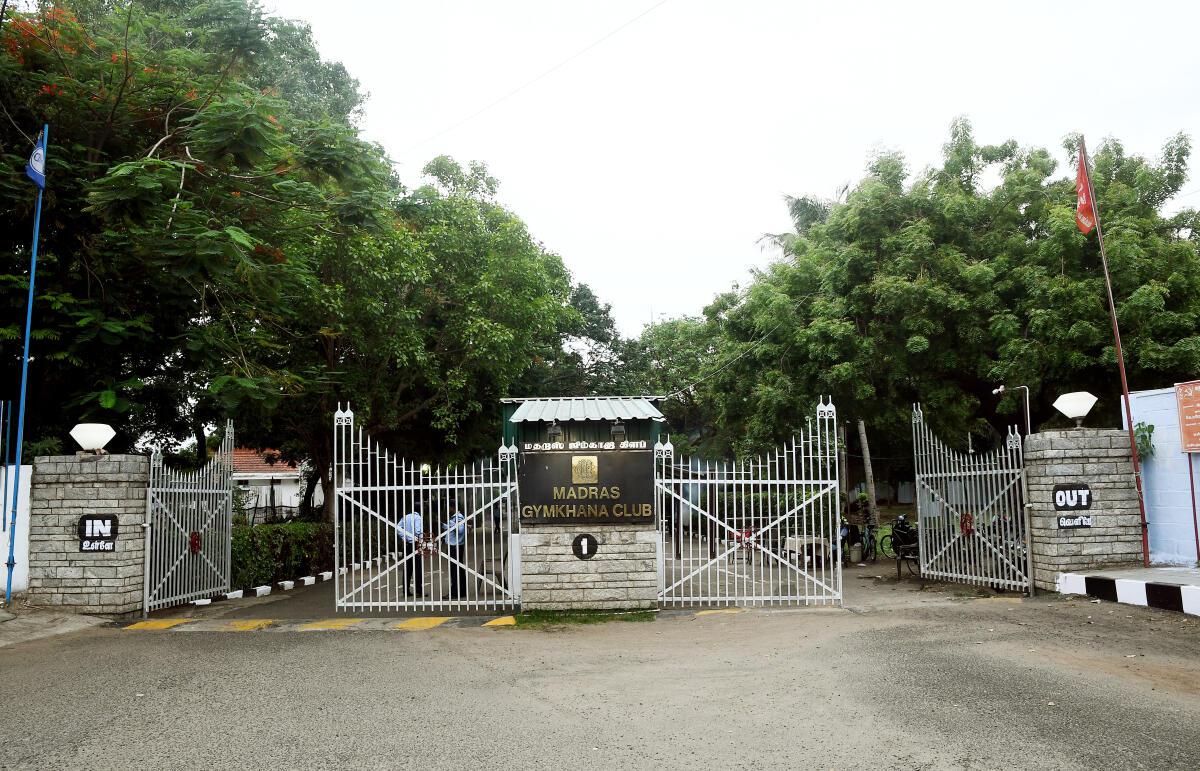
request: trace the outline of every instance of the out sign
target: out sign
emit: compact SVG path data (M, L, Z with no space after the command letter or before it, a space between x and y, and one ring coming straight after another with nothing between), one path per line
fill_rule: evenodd
M1067 511L1090 510L1092 502L1092 496L1089 486L1085 484L1064 484L1053 487L1054 503L1055 511Z
M79 520L77 528L81 552L115 552L115 544L118 534L119 519L114 515L84 515Z

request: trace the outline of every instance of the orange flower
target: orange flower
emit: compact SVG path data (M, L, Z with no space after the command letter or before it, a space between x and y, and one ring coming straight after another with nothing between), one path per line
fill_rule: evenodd
M236 190L232 190L230 194L234 197L241 197L241 192Z
M111 60L114 64L115 63L117 62L119 58L118 54L114 52L114 53L111 54Z

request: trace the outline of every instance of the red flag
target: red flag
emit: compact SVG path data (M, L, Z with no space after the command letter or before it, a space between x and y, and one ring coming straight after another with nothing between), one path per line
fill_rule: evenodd
M1095 210L1091 198L1091 187L1088 175L1086 149L1081 139L1076 187L1077 197L1076 223L1079 230L1085 234L1090 233L1095 228L1096 220Z

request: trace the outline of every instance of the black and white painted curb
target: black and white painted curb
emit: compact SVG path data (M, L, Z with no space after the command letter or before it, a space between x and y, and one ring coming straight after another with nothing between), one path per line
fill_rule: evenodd
M1129 604L1182 612L1191 615L1200 616L1200 586L1180 585L1084 574L1060 573L1056 579L1056 590L1061 594L1084 595L1099 599Z
M241 589L221 594L211 598L195 600L190 603L197 606L208 605L215 601L238 599L245 597L260 597L270 595L274 588L284 591L290 590L298 586L309 586L321 581L327 581L332 579L333 571L325 571L313 576L306 576L291 580L280 581L275 586L265 585L242 590Z

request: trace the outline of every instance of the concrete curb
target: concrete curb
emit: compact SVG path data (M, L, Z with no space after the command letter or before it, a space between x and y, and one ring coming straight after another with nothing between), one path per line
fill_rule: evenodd
M273 588L269 586L261 586L243 590L241 589L220 594L210 598L190 601L193 606L202 606L225 600L240 599L244 597L259 597L271 594ZM303 576L296 579L277 582L276 587L281 591L288 591L298 586L308 586L313 585L319 581L325 581L332 580L334 573L330 571L323 571L314 576ZM345 574L345 568L341 568L340 574Z
M1067 595L1080 595L1127 604L1181 612L1189 615L1200 616L1200 586L1191 586L1070 573L1059 573L1056 578L1056 592Z

